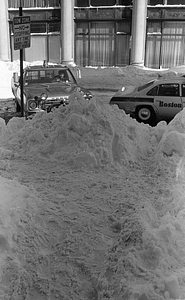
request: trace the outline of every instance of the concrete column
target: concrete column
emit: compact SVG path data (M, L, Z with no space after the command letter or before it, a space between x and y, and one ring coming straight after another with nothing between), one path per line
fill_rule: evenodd
M146 28L147 8L147 0L134 0L133 3L132 24L132 30L131 51L131 64L134 65L144 66L145 45L146 37Z
M10 59L10 45L9 32L8 13L8 1L6 0L1 0L0 15L0 61L9 61Z
M62 0L61 3L61 62L65 64L74 64L74 0Z

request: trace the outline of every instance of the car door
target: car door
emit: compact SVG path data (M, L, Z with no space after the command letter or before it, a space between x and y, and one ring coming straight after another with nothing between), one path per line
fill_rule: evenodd
M182 108L185 108L185 83L182 83L181 91L182 93Z
M180 85L177 83L172 83L163 83L159 85L158 86L158 91L154 98L154 103L157 109L159 116L163 118L173 118L181 109L182 111L182 100L180 96Z

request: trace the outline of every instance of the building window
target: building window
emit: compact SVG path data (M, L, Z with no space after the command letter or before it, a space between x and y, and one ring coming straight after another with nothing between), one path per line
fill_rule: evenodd
M131 22L117 22L113 21L111 22L82 22L76 23L76 32L75 39L76 37L75 48L75 60L78 65L85 66L124 66L129 64L129 54L130 38Z
M75 2L75 6L80 7L86 7L90 6L89 1L90 0L76 0Z
M148 3L150 5L154 5L163 4L164 0L149 0Z
M184 4L184 0L167 0L167 4L170 5L183 5Z
M184 0L148 0L148 5L156 5L160 4L165 5L182 5L184 4Z
M116 32L115 51L115 55L116 59L115 64L117 66L123 67L121 66L129 65L130 57L130 45L131 27L131 23L129 22L120 22L116 24L117 31Z
M133 1L131 0L118 0L118 3L116 4L121 5L128 6L133 5Z
M40 23L40 22L38 23L31 23L31 33L46 33L47 31L47 25L44 21L44 23Z
M153 68L158 68L162 67L165 68L169 68L175 66L184 65L185 63L184 51L185 47L185 29L184 22L149 22L147 26L146 54L145 55L145 66Z
M23 3L23 8L40 7L59 7L60 5L61 0L25 0L27 1L22 1ZM8 0L8 7L11 8L19 8L20 4L20 0Z
M114 64L114 52L115 48L114 41L114 22L94 22L90 24L90 65L93 66L113 66Z
M91 0L91 5L94 6L112 6L116 4L116 0Z
M90 5L93 6L109 6L118 5L129 6L133 4L133 0L75 0L75 6L80 7L89 7Z
M53 23L49 23L48 26L48 31L49 33L53 33L57 32L60 33L60 26L61 26L60 22L54 23L56 22L51 22Z

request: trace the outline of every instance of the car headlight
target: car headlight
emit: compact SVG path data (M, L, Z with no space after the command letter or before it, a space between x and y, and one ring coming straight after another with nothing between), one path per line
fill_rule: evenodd
M69 99L68 98L64 98L63 101L64 106L65 105L69 104Z
M48 95L45 93L43 93L40 95L40 99L43 101L45 101L47 99Z
M37 108L37 101L31 100L33 101L29 101L28 105L30 110L33 110Z

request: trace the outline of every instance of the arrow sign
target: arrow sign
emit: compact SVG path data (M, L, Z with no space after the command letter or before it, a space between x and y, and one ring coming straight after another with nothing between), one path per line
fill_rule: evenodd
M19 50L21 49L30 47L30 16L21 16L19 17L14 17L13 22L14 41L14 50Z

